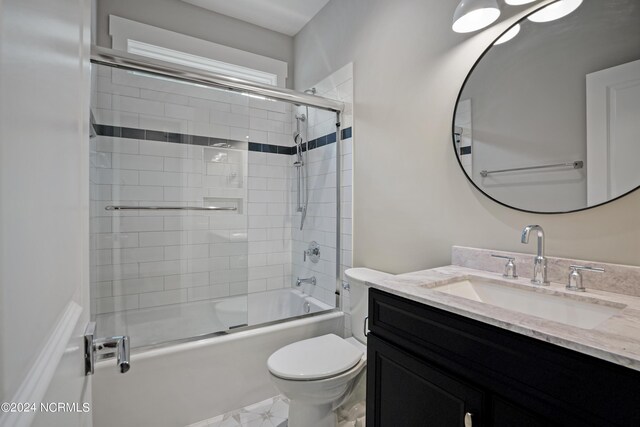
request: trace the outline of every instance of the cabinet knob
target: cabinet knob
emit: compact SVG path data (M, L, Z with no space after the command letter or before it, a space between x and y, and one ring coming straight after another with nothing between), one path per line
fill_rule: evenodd
M466 412L464 418L464 427L472 427L473 425L473 414L469 412Z

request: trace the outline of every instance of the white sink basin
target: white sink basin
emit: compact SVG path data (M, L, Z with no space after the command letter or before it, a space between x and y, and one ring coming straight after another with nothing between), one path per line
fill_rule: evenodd
M474 278L432 288L437 291L517 312L550 320L585 329L592 329L621 311L624 306L614 306L597 304L555 295L503 285L480 279Z

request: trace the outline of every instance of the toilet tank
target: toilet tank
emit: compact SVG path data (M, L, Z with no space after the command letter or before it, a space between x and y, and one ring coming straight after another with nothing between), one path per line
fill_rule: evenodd
M353 336L359 341L366 344L365 327L365 319L368 315L368 286L365 285L365 282L370 281L383 280L393 277L393 275L386 273L366 268L352 268L345 271L346 280L349 284L350 290L350 303L351 327Z

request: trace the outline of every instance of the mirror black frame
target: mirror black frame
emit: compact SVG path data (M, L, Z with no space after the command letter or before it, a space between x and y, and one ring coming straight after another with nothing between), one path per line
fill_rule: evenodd
M452 145L455 157L462 172L470 183L484 196L496 203L507 208L526 213L544 215L550 215L565 214L579 212L595 208L611 203L624 197L640 189L640 184L627 192L609 200L592 206L588 206L578 209L563 211L534 211L516 207L503 202L491 196L479 187L467 173L458 154L455 133L455 119L461 97L465 87L470 77L478 65L488 52L493 48L496 41L515 26L521 23L531 15L549 5L562 0L556 0L535 8L515 22L497 37L493 41L482 53L475 62L469 71L463 82L457 97L453 113L451 130L452 140Z

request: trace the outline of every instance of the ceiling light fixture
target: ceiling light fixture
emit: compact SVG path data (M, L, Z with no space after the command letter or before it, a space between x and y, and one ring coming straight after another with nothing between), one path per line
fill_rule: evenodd
M537 0L505 0L505 3L509 5L515 6L524 5L533 2Z
M461 0L456 9L453 16L452 30L458 33L466 33L476 31L486 27L490 25L497 20L500 15L500 10L496 0Z
M494 45L499 45L507 42L516 37L518 33L519 33L521 28L520 24L517 24L514 26L505 33L497 40L494 43Z
M547 22L559 19L570 14L578 8L582 4L583 0L561 0L547 6L536 12L528 17L530 21L538 23Z

